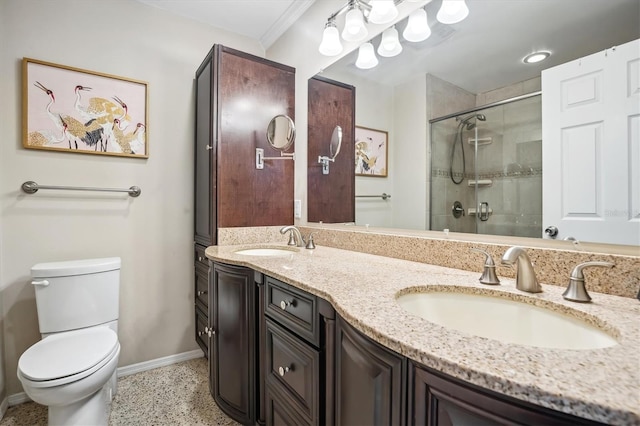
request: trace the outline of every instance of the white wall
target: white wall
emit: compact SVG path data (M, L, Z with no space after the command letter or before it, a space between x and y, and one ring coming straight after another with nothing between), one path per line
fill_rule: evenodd
M0 280L3 320L6 390L9 395L22 391L15 374L18 358L25 349L39 339L34 293L29 278L30 267L39 262L109 256L122 256L120 318L121 366L197 349L194 339L193 288L193 151L194 97L193 82L195 70L215 42L264 57L264 51L258 42L190 20L180 18L133 0L0 0L0 87L3 93L0 108L0 206ZM21 141L21 60L23 56L148 82L149 133L149 160L22 149ZM142 194L138 199L115 194L41 191L33 196L20 192L20 185L29 179L42 184L111 187L141 186Z

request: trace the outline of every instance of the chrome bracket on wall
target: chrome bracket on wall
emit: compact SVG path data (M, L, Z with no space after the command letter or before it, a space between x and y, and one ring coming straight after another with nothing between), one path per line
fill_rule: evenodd
M264 157L264 149L260 148L256 148L255 162L256 168L260 170L264 168L264 160L286 160L288 159L295 160L295 153L285 153L281 152L279 157Z
M334 162L335 160L326 156L319 156L318 159L318 163L322 163L322 172L325 176L329 174L329 162Z

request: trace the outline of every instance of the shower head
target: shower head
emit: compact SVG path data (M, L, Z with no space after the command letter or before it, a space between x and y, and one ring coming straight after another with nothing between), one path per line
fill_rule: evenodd
M473 122L470 122L470 120L474 119L474 118L481 121L486 121L486 116L483 114L479 114L481 113L476 114L474 113L464 118L458 117L456 117L456 120L461 122L460 125L461 127L465 125L466 125L466 130L471 130L477 125Z

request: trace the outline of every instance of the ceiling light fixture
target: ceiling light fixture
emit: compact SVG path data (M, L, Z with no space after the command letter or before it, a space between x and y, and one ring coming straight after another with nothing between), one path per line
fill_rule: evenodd
M395 4L393 0L371 0L370 2L371 10L368 17L369 22L376 24L386 24L392 22L398 15L398 11Z
M464 0L443 0L440 8L436 16L438 21L444 24L454 24L459 22L465 19L469 15L469 10Z
M523 58L523 62L527 64L531 64L540 62L548 58L551 54L550 52L546 51L539 51L530 54Z
M368 36L368 31L365 25L364 16L362 11L359 7L351 6L345 17L345 25L342 34L342 38L346 41L357 42L362 41Z
M378 64L378 60L375 54L373 46L371 43L367 42L362 44L359 49L358 57L355 64L357 68L364 69L369 69L374 67Z
M408 41L413 42L420 42L426 40L431 34L431 30L428 24L426 9L420 8L411 13L408 19L408 23L403 33L403 38Z
M335 56L341 53L343 49L342 45L340 41L340 37L335 21L328 21L325 27L321 43L319 47L319 52L326 56Z
M380 56L387 57L392 57L397 55L401 53L403 49L398 36L398 32L395 28L395 26L389 28L382 33L381 41L379 46L377 52Z
M328 17L318 51L324 56L338 56L343 50L336 22L338 16L346 13L344 27L340 35L344 41L357 43L365 40L369 33L366 24L386 24L394 21L397 17L399 12L396 6L404 1L413 2L418 0L350 0L344 5ZM420 42L426 40L431 34L426 12L424 5L411 13L407 20L407 24L403 32L403 38L410 42ZM469 14L469 10L464 0L443 0L436 18L441 22L448 24L460 22ZM384 57L391 57L400 54L403 48L399 40L397 29L393 26L383 31L377 53ZM377 65L378 61L374 47L370 41L360 46L356 63L357 68L368 69ZM429 4L433 0L429 0L424 4Z

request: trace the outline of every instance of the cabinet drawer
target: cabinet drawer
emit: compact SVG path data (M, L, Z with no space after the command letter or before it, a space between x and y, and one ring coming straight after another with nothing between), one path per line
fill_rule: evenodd
M208 359L209 353L209 337L207 332L208 326L208 316L196 306L195 312L196 318L196 340L199 345L205 354Z
M265 309L266 315L275 320L319 348L320 341L318 305L316 297L298 289L267 276L265 288Z
M205 253L206 247L198 244L196 244L195 247L195 257L194 261L196 265L200 264L201 265L208 268L209 264L208 258L206 257Z
M208 308L208 284L209 267L196 263L195 268L195 301L197 306L204 311L207 312Z
M271 320L266 319L266 383L268 389L273 388L280 394L285 395L287 400L314 423L317 421L319 408L320 358L319 351L297 338Z
M295 409L289 404L287 397L277 392L277 390L271 387L267 389L265 398L266 424L270 426L304 426L311 425L314 423L311 423Z

